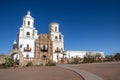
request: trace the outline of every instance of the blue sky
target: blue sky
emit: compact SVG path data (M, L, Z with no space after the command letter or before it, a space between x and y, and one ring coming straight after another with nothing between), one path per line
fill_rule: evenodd
M118 0L1 0L0 3L0 53L2 53L7 54L12 48L12 44L15 39L16 39L16 35L22 23L22 17L25 15L28 10L31 11L31 15L35 18L35 26L39 33L48 33L48 26L50 22L58 22L60 25L60 30L63 34L64 36L65 50L73 50L92 51L101 51L105 52L106 55L113 54L117 52L120 52L120 1Z

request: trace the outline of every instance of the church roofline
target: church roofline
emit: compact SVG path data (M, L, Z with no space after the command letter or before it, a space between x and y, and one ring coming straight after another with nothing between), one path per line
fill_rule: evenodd
M58 24L59 26L59 23L55 22L50 22L50 24Z
M103 53L105 52L99 51L87 51L75 50L65 50L65 52L90 52L97 53L95 52Z
M30 18L35 19L31 16L31 12L29 11L26 12L28 13L24 16L22 17L24 18L28 17L26 18Z

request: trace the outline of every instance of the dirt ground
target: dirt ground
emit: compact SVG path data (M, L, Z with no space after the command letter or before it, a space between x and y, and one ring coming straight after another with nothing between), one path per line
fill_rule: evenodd
M77 74L71 71L60 67L54 66L52 67L32 67L20 68L12 69L14 68L8 69L0 69L0 80L82 80L82 78ZM95 74L100 77L104 79L105 80L120 80L120 62L111 62L109 63L100 63L86 64L70 65L68 66L75 68L77 68L88 71L94 74Z
M0 80L82 80L82 78L77 74L71 71L67 70L66 69L55 66L51 67L32 67L24 68L20 68L12 69L14 68L8 69L0 69Z
M72 67L82 69L90 72L95 74L99 76L105 80L120 80L120 62L110 62L108 63L98 63L94 64L96 63L92 64L81 64L72 66Z

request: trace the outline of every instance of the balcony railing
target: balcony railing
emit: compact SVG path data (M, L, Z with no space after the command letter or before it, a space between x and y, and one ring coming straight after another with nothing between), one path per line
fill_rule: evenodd
M54 53L60 53L62 51L58 49L54 51L56 52Z
M24 48L24 51L27 52L31 52L31 48Z

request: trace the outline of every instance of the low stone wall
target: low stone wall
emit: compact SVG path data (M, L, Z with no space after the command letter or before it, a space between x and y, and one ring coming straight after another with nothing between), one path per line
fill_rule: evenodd
M43 64L47 63L47 60L42 60L39 58L28 58L30 59L24 58L24 60L23 64L26 65L28 64L26 63L32 62L32 65L43 65Z

